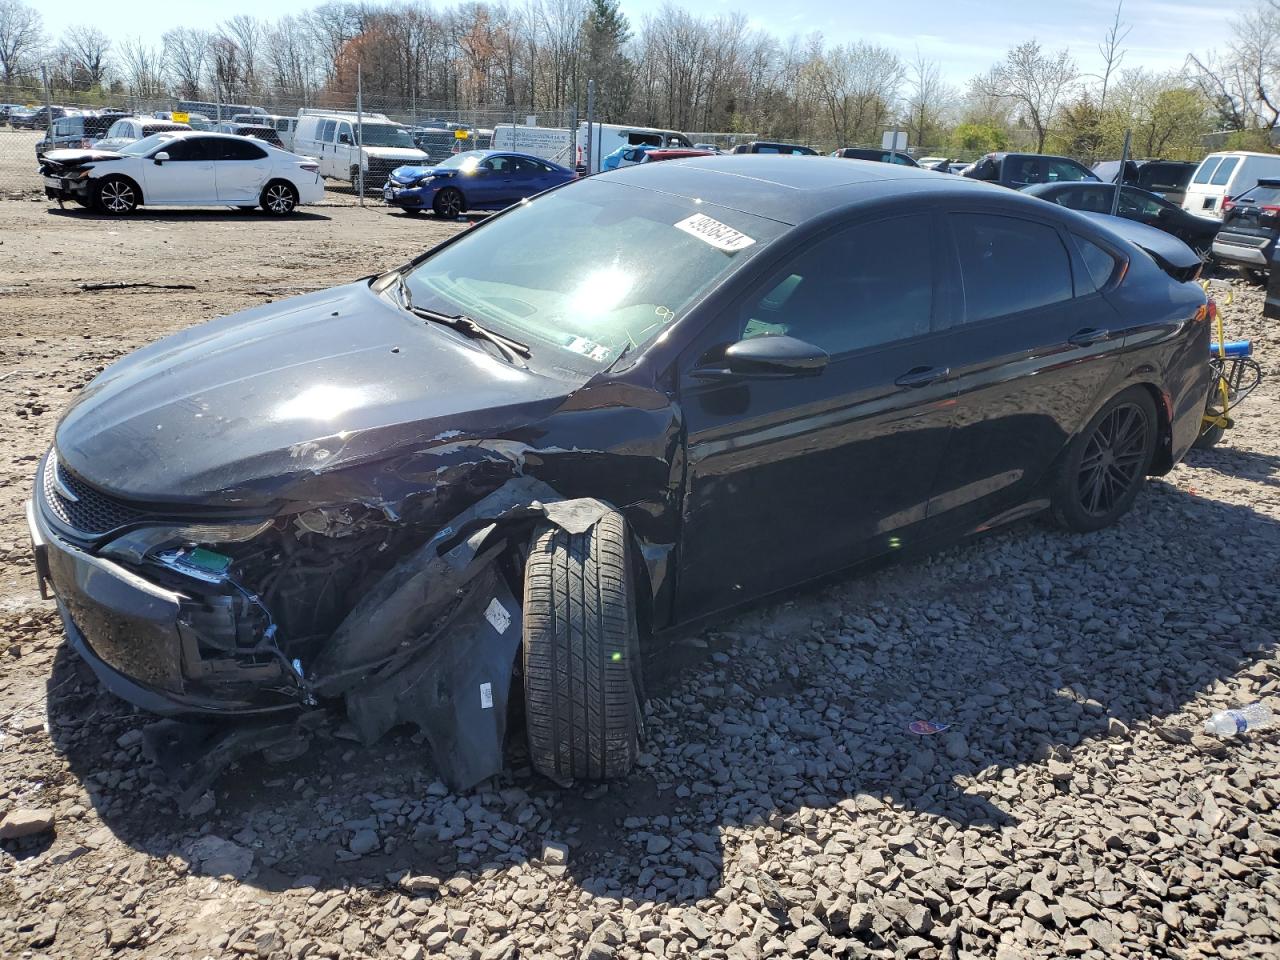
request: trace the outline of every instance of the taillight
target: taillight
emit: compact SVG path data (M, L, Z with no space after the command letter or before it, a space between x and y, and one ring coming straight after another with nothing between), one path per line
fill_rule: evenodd
M1263 212L1273 215L1280 213L1280 206L1274 205L1262 205L1258 208Z
M1222 202L1221 208L1224 213L1229 211L1235 208L1235 204L1233 200L1225 199Z
M319 168L318 164L314 163L304 162L299 164L300 168L309 172L317 172Z

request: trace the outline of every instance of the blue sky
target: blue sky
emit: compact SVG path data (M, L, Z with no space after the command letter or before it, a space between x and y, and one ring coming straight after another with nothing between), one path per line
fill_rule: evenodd
M916 49L942 64L944 76L957 85L996 62L1008 47L1033 36L1052 49L1068 45L1085 73L1099 69L1098 46L1114 12L1115 0L910 0L906 3L826 0L708 0L687 6L704 15L741 10L753 25L783 37L820 31L832 42L870 39L912 58ZM1231 15L1253 7L1253 0L1125 0L1123 18L1131 27L1125 64L1159 70L1180 68L1187 54L1224 46L1229 36ZM90 22L113 34L127 21L128 31L156 41L167 28L179 24L209 28L240 12L269 18L300 11L311 4L292 0L186 0L177 6L166 0L136 0L114 7L97 0L61 0L56 4L38 3L51 34L73 22ZM659 8L664 0L622 0L622 6L634 23Z

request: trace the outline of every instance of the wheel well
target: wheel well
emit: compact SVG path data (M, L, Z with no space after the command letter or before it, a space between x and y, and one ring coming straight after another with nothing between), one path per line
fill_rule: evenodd
M1146 391L1150 397L1156 410L1158 423L1157 443L1149 474L1153 476L1161 476L1168 473L1172 468L1172 419L1167 398L1154 384L1143 382L1135 385Z
M281 183L290 187L294 192L296 196L299 192L295 184L283 177L275 177L267 181L264 185L263 189L265 193L266 188L275 183Z
M138 195L138 204L143 205L145 198L144 193L140 185L131 177L125 174L113 172L103 177L97 179L98 186L109 180L116 179L125 181L131 185Z

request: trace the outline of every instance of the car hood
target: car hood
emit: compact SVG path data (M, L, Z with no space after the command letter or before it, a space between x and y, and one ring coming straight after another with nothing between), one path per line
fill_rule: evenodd
M442 168L437 166L411 165L405 165L394 169L391 174L392 179L404 183L411 183L426 176L449 176L457 172L457 168Z
M42 159L63 167L75 167L90 163L123 159L123 155L111 150L95 148L76 148L74 149L58 149L45 152Z
M362 281L221 318L156 342L113 364L85 388L57 425L55 444L61 464L104 491L133 501L242 508L282 504L304 486L313 490L348 468L462 439L496 437L545 416L586 379L567 380L516 367L445 327L414 317L375 293Z
M363 146L364 153L369 157L386 160L399 160L417 162L425 161L429 158L426 153L415 148L373 147L369 146Z

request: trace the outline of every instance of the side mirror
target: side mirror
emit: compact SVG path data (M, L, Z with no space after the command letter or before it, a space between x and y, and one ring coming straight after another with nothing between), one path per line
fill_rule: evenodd
M352 145L352 140L350 135L344 133L339 135L339 144Z
M166 161L170 160L170 156L166 151L162 151L152 156L156 165L161 165Z
M692 373L695 378L707 380L756 379L777 379L818 376L829 362L829 354L817 346L786 335L767 335L741 340L727 347L719 364L696 368Z

